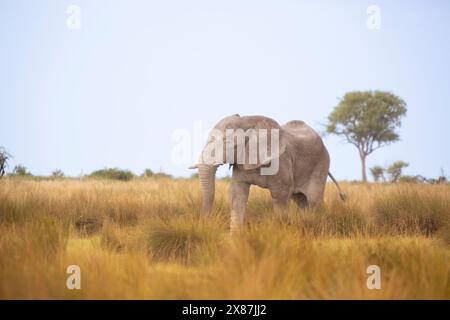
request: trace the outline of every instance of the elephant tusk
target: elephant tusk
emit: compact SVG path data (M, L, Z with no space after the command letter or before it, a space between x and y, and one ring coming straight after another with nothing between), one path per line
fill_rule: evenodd
M198 164L195 164L190 166L189 165L188 169L198 169Z

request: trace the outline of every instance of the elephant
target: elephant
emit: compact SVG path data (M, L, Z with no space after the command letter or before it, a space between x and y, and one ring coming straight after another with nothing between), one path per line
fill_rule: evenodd
M246 206L248 199L250 186L255 185L270 190L275 211L284 210L292 199L300 208L321 206L323 202L324 192L327 176L335 183L342 201L346 199L346 194L342 192L338 183L329 171L330 159L328 152L320 136L309 126L301 120L293 120L281 126L273 119L263 116L242 116L235 114L222 119L215 125L201 154L199 162L188 168L198 169L198 173L202 195L202 212L211 213L214 200L216 171L219 166L228 163L233 169L230 186L231 214L230 230L232 234L244 224Z

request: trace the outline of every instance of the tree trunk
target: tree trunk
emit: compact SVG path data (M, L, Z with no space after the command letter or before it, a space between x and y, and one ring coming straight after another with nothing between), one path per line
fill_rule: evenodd
M362 181L366 183L367 182L366 165L366 155L362 152L360 152L360 156L362 165Z

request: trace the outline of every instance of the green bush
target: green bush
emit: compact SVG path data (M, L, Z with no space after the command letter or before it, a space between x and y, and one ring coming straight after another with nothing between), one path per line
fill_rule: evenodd
M107 168L99 170L98 170L91 173L89 177L108 179L127 181L131 180L134 176L132 172L128 170L124 170L116 168Z
M173 176L171 175L166 173L160 172L157 173L152 176L156 178L171 178L172 180Z
M145 169L142 175L144 177L151 177L155 174L154 173L151 169L147 168L148 169Z
M53 177L51 178L63 178L64 176L64 174L62 170L58 169L57 169L53 171L51 176Z

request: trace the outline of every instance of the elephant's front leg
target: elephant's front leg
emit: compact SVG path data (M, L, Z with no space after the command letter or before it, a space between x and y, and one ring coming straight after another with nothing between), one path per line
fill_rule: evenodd
M231 214L230 231L231 235L237 231L243 226L245 217L245 212L249 194L250 184L242 182L237 182L232 180L230 188L231 210Z

